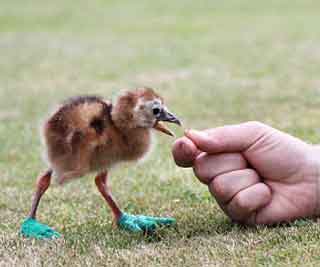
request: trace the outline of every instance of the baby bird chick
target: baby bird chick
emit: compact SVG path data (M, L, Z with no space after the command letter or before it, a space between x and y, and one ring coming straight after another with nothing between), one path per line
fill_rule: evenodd
M55 176L60 184L92 172L96 172L95 184L109 206L117 223L124 223L124 228L131 230L141 230L139 225L132 224L132 217L128 218L121 210L113 198L107 184L108 169L118 163L125 161L136 161L142 158L150 150L152 129L160 131L169 135L174 135L161 121L165 121L181 125L179 120L167 110L162 98L149 88L141 88L132 91L128 91L118 97L114 104L96 96L82 96L69 99L50 116L43 125L43 136L49 168L45 173L38 178L37 187L29 217L35 220L37 208L41 198L50 185L51 177ZM125 219L131 220L131 224L125 225ZM141 216L145 219L153 217Z

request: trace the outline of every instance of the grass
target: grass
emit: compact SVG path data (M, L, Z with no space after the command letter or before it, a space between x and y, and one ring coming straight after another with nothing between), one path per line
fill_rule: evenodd
M19 225L28 212L36 176L44 167L41 158L41 147L38 135L39 123L56 103L69 96L82 93L97 93L111 98L121 89L144 85L155 87L165 98L170 108L182 117L187 127L203 128L251 120L259 120L311 142L319 143L320 91L319 1L252 1L247 0L217 1L117 1L111 0L77 1L3 0L0 9L0 253L0 266L264 266L317 266L320 262L320 228L317 221L299 220L289 226L246 228L230 223L204 187L196 181L191 171L176 168L170 154L171 139L159 136L154 151L146 162L137 166L123 166L113 172L111 180L114 193L123 207L130 212L154 215L171 215L177 218L178 226L174 229L164 229L150 237L128 234L112 228L110 214L93 184L93 176L88 176L62 187L53 186L44 197L39 210L40 220L54 227L64 234L64 240L45 242L22 239L18 234Z

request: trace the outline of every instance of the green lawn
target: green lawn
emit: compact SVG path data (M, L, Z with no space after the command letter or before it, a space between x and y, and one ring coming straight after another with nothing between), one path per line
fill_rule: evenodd
M53 186L44 197L39 210L39 219L62 232L65 239L53 242L25 240L18 235L19 226L29 210L36 176L44 167L41 158L41 148L38 130L41 121L55 105L68 96L85 93L95 93L113 98L120 89L144 85L156 88L164 97L169 107L183 118L186 128L203 128L251 120L259 120L311 142L320 142L319 120L320 116L320 2L313 0L284 0L260 1L242 0L220 1L216 0L136 1L95 0L91 1L1 0L0 8L0 266L221 266L296 266L307 265L320 266L320 227L316 221L300 220L287 227L268 227L247 228L232 224L220 210L203 185L197 182L191 171L176 167L171 156L172 139L159 135L154 151L146 162L137 166L122 166L112 173L111 182L114 194L128 212L155 215L170 215L177 218L178 224L175 229L164 229L150 237L128 234L113 228L109 211L95 188L92 176L85 177L63 187ZM183 130L177 129L177 134L181 135Z

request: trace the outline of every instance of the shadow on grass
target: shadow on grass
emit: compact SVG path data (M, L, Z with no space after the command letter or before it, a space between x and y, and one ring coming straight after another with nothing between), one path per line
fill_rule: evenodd
M225 235L247 235L247 234L260 232L266 229L273 229L277 228L281 229L289 227L295 227L301 224L305 225L309 221L299 221L292 224L283 224L270 227L265 226L249 227L234 223L224 216L216 216L212 215L207 217L203 216L200 219L194 215L178 220L178 224L175 226L167 228L161 228L151 234L144 234L130 233L112 227L112 225L93 220L86 223L75 226L63 233L65 238L65 244L69 247L77 248L81 252L85 252L94 243L107 248L118 249L129 249L137 246L140 244L149 244L161 242L169 246L181 240L191 239L197 237L211 237ZM196 220L196 222L188 220L191 219Z
M87 251L92 244L98 244L103 247L117 249L127 249L132 248L141 244L149 244L161 242L169 246L180 240L190 239L201 236L206 237L204 236L226 235L234 232L246 230L248 228L231 223L226 217L216 217L212 215L205 219L204 217L190 218L184 218L178 219L177 225L169 227L159 228L156 232L145 234L133 233L129 233L125 231L114 228L111 224L94 220L89 221L85 223L68 227L64 233L65 243L68 247L77 248L81 253Z
M312 220L298 220L289 224L280 224L269 227L265 226L249 227L234 223L221 213L217 214L206 214L205 212L201 214L198 213L182 214L183 218L178 218L178 222L175 226L167 228L161 228L152 234L146 234L130 233L113 227L109 222L99 218L90 220L82 224L69 224L59 233L63 233L64 238L49 242L41 240L23 239L25 238L15 236L10 240L6 240L7 245L12 246L21 246L38 244L41 248L44 244L49 247L64 246L72 250L76 250L80 254L84 254L91 250L96 246L103 248L114 250L121 249L132 249L144 245L161 243L162 246L175 247L177 243L196 238L210 238L215 237L220 238L226 236L234 238L238 235L238 238L246 240L248 235L259 233L266 234L266 230L277 233L276 237L282 239L287 237L287 231L283 232L283 229L304 227L312 224Z

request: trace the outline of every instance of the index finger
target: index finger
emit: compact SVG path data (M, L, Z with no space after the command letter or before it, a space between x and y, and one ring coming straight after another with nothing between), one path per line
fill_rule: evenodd
M190 139L186 137L182 137L182 138L177 139L174 144L172 149L172 153L175 161L178 166L183 167L192 167L194 162L194 161L201 152L196 146Z

